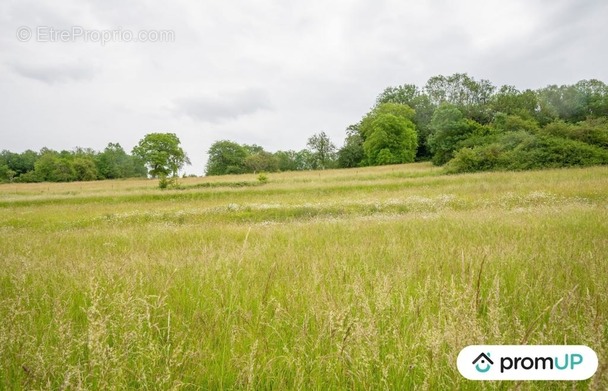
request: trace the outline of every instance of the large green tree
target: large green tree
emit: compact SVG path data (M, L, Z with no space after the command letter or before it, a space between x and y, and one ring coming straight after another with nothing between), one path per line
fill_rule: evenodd
M430 133L430 123L435 107L431 102L429 96L413 84L405 84L400 86L387 88L377 97L376 106L386 103L395 103L408 106L414 109L415 113L412 119L415 125L418 136L418 149L416 155L418 160L426 160L430 159L430 152L427 143L427 139Z
M362 145L365 155L364 165L377 165L403 163L414 161L418 143L418 137L413 119L415 115L415 111L407 105L395 103L383 103L373 108L361 121L358 127L359 133L363 140Z
M155 177L172 175L176 178L179 170L186 164L190 164L189 158L180 146L180 141L176 134L172 133L149 133L132 150L133 155L137 156L145 162L149 169L149 174Z
M378 165L395 164L413 162L415 157L417 146L417 136L413 122L406 118L387 113L383 113L376 116L370 125L371 129L368 133L368 136L363 145L368 165Z
M208 161L206 167L206 175L215 175L238 174L244 173L248 170L245 164L245 160L250 154L249 149L235 142L226 140L222 140L213 143L208 151Z

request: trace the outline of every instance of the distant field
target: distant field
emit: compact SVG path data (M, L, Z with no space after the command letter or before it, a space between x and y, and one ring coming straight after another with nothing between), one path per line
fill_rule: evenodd
M0 184L0 389L301 389L422 390L481 389L608 389L608 167L521 172L486 173L447 176L428 163L373 168L270 174L268 184L259 184L255 175L181 179L182 189L161 191L154 180L138 180L56 184ZM456 356L463 347L472 344L581 344L591 346L601 359L597 375L585 382L522 383L472 382L461 377L456 368Z

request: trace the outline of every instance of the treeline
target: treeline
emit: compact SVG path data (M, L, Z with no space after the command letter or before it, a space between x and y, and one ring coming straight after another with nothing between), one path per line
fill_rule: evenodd
M208 159L206 170L206 175L219 175L264 172L291 171L336 168L336 148L324 131L309 138L307 144L308 148L297 151L293 150L272 152L265 151L261 146L255 145L239 144L233 141L223 140L213 143L208 152Z
M549 86L541 89L520 91L512 86L495 87L487 80L477 81L465 74L456 74L448 77L440 76L432 77L422 89L412 85L387 88L377 99L377 106L390 102L409 106L415 110L414 122L419 138L419 146L416 155L417 160L431 159L437 166L446 164L447 172L463 172L489 170L518 170L553 167L582 166L608 164L608 88L603 82L596 80L583 80L573 85Z
M599 80L583 80L573 85L551 86L536 90L519 90L512 86L495 87L488 79L478 81L466 74L455 74L451 76L434 76L422 87L410 84L387 88L377 97L376 104L359 122L348 127L343 145L338 151L324 133L313 136L308 143L308 148L300 151L280 151L271 153L258 146L241 145L225 140L214 143L209 152L207 175L215 175L261 171L277 171L370 166L430 160L437 165L447 165L447 172L459 172L489 170L516 170L551 167L580 166L608 164L608 87Z
M137 157L127 154L119 143L109 143L102 153L88 148L77 148L72 151L56 151L44 148L39 152L28 150L22 153L16 153L4 150L0 154L0 181L7 182L56 182L87 181L105 179L112 179L136 177L146 177L148 171L143 160Z
M608 86L599 80L583 80L573 85L549 86L536 90L519 90L512 86L495 87L489 80L476 80L466 74L455 74L451 76L434 76L422 87L410 84L387 88L377 97L375 105L355 124L348 126L343 146L338 149L324 132L310 136L306 149L270 152L257 145L242 144L227 140L216 141L208 150L207 175L216 175L371 166L430 160L437 165L446 165L446 171L451 173L491 170L512 170L608 164ZM152 176L162 178L176 178L179 170L190 163L175 133L152 133L145 136L129 155L117 144L110 143L103 152L79 148L73 151L55 151L47 149L15 153L5 150L0 153L0 182L78 181Z

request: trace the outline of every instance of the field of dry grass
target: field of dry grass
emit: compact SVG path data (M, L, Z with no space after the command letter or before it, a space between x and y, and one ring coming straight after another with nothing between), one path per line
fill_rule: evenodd
M0 389L367 389L608 389L608 167L511 173L507 172L447 176L427 163L375 168L270 174L267 184L259 184L255 175L182 179L180 189L160 190L152 179L59 184L8 184L0 186ZM526 344L584 344L597 351L601 366L594 377L585 382L521 383L472 382L461 377L456 368L456 355L469 344Z

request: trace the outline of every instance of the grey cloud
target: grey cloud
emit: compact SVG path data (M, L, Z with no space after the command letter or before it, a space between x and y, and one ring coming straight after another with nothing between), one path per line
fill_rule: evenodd
M258 89L248 89L243 91L228 93L222 93L215 96L205 95L200 96L183 98L175 100L176 112L200 121L216 123L222 122L260 111L272 108L269 97L265 91Z
M21 1L17 2L12 2L4 9L7 21L11 21L17 25L27 25L31 26L42 25L57 27L57 28L68 27L74 23L72 14L63 10L59 7L50 6L36 1Z
M522 89L569 83L591 78L608 81L608 51L603 50L608 30L608 3L604 0L493 0L401 2L392 0L356 0L344 2L313 0L247 2L243 0L224 2L186 0L158 5L145 0L99 0L77 1L24 0L0 2L0 76L0 83L7 89L0 113L0 128L11 129L20 136L6 142L4 147L14 150L27 149L45 133L60 149L70 145L81 128L112 141L134 142L151 129L174 129L184 140L191 139L188 152L197 167L203 167L204 154L199 153L217 139L229 137L238 142L256 143L275 149L303 148L310 134L324 129L336 141L343 137L345 127L358 121L368 110L384 87L411 82L422 87L431 76L465 72L477 79L486 78L498 85L509 84ZM170 44L138 43L56 43L19 42L14 34L18 26L64 28L77 25L92 29L174 29L177 39ZM95 104L81 98L87 94L95 99ZM103 149L104 143L87 146ZM62 104L54 104L60 95ZM149 110L169 106L167 110Z
M65 64L43 65L37 65L17 63L12 64L13 71L23 77L43 82L48 84L63 83L74 81L87 81L92 79L96 72L95 67L90 64L81 63Z

